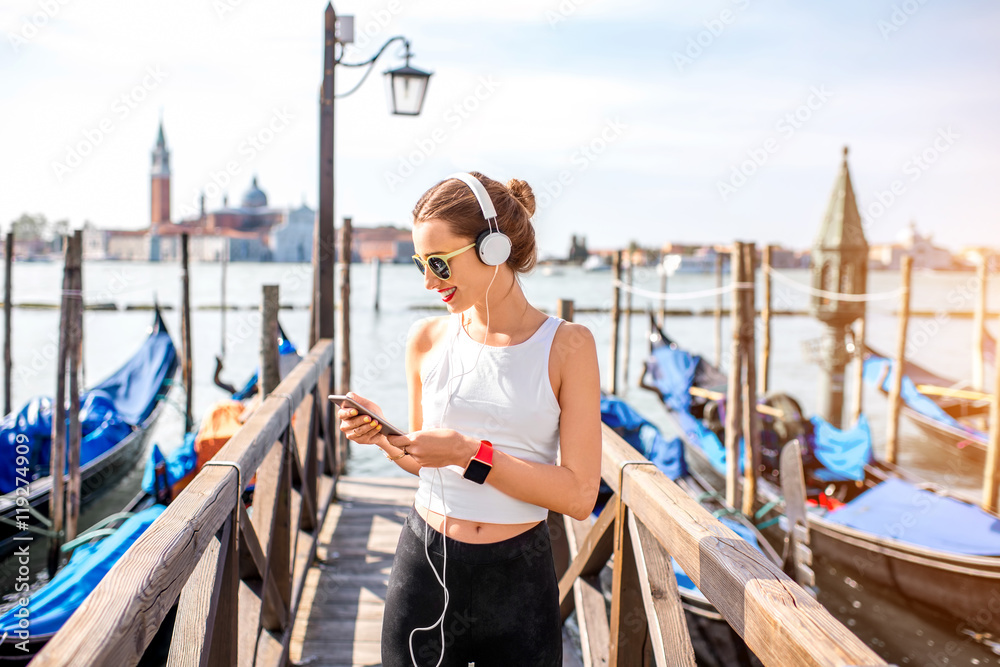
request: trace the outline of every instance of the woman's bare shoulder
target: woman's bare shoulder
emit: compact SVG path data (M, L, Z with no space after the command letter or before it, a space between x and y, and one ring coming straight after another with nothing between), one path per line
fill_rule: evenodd
M557 329L553 341L552 348L555 353L564 358L574 357L579 354L596 354L596 345L593 334L589 328L582 324L570 322L563 322Z
M408 336L408 346L418 352L428 352L441 337L447 329L450 315L434 316L421 319L412 324Z

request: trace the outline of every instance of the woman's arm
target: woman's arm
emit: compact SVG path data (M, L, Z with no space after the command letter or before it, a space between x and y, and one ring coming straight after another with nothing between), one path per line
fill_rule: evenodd
M511 496L581 520L587 517L593 509L600 482L601 460L600 391L596 346L592 333L584 325L565 323L557 330L550 357L550 378L560 406L560 460L558 465L529 462L495 450L492 469L485 482ZM452 464L465 467L478 450L479 440L448 429L435 429L402 436L393 436L391 440L400 445L406 444L411 454L422 466L439 467Z

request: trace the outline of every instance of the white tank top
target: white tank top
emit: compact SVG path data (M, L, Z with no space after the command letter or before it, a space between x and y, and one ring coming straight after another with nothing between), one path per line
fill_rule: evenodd
M450 428L477 439L490 441L497 450L526 461L554 464L558 453L560 408L549 379L549 355L554 334L563 320L550 316L525 342L505 347L485 346L471 339L461 325L460 314L450 318L444 347L422 380L423 429ZM422 468L415 502L434 512L455 518L502 524L527 523L546 519L548 509L510 497L488 483L481 485L464 479L462 467L450 466L441 469Z

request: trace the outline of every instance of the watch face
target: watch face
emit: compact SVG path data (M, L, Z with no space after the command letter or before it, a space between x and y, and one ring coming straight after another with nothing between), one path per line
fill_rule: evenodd
M465 471L464 476L465 478L478 484L483 484L488 474L493 467L477 459L472 459Z

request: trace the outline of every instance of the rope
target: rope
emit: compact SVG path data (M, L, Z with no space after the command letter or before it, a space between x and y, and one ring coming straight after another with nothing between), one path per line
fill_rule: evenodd
M656 292L635 287L627 284L619 280L613 280L612 285L631 293L653 299L666 298L673 300L689 300L704 298L714 296L731 292L735 289L749 289L753 287L753 283L732 283L723 287L689 292Z
M754 519L760 519L782 502L783 502L784 498L780 497L767 503L760 508L754 515Z
M757 530L764 530L778 523L784 515L779 515L768 520L756 525Z
M896 299L900 297L903 291L901 287L889 292L862 294L853 294L827 291L808 286L778 272L771 267L765 268L769 274L793 288L813 296L836 300L854 302L864 302L881 300Z

